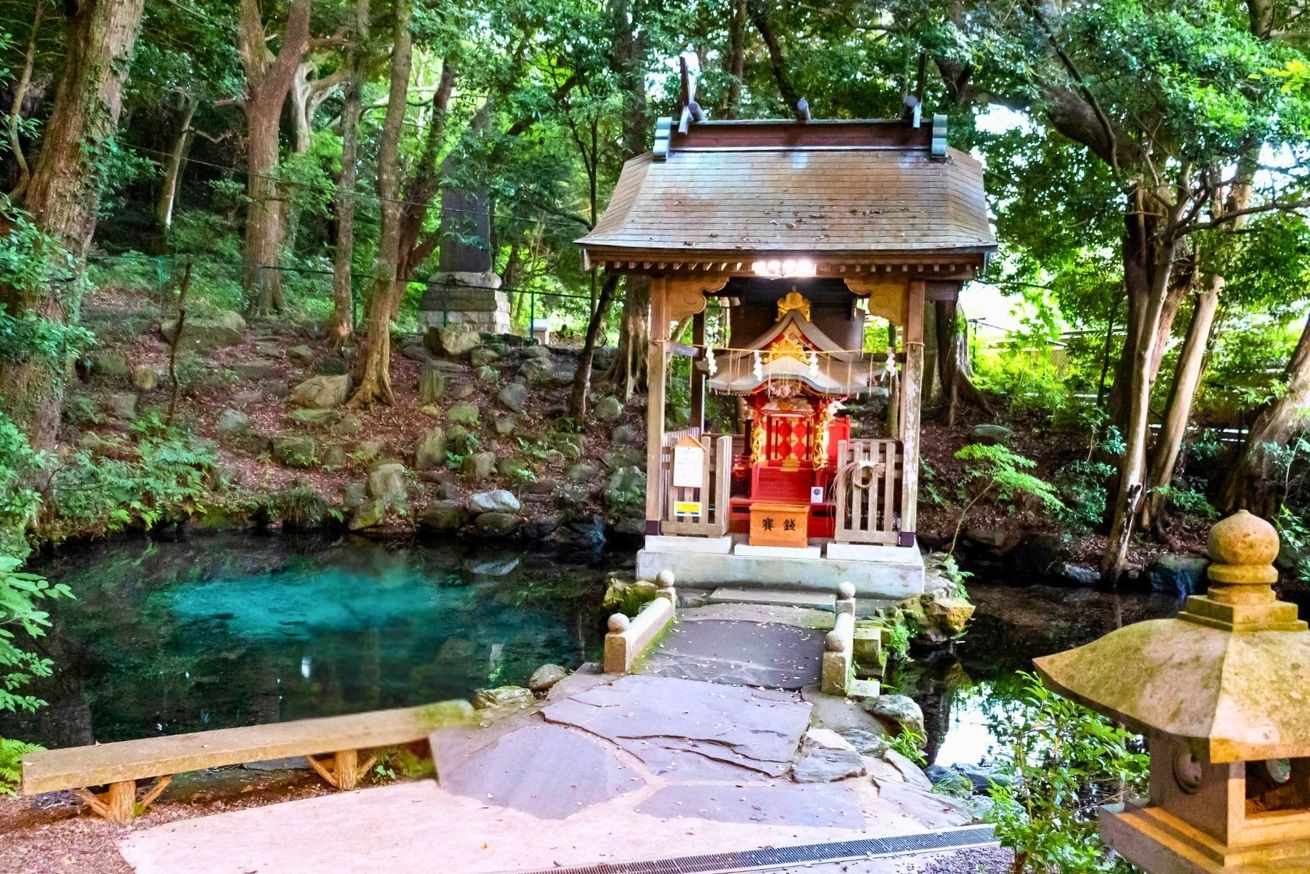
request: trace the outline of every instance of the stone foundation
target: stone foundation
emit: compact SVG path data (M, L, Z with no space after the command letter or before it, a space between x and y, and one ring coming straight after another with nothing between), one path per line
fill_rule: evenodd
M502 281L495 273L446 272L434 274L430 279L419 306L420 323L425 327L459 326L486 333L506 334L510 332L510 303L508 294L499 290Z

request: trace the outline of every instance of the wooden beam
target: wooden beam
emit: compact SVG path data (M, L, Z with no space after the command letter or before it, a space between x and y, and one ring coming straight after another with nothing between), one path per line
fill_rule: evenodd
M691 406L690 425L704 432L704 418L706 394L706 373L698 367L693 354L690 380ZM694 314L692 322L693 342L697 353L705 342L705 313L703 308L700 313Z
M917 506L920 454L920 418L922 398L924 360L923 338L925 297L925 283L921 280L912 280L907 284L904 332L905 363L901 383L901 418L903 466L901 521L901 546L913 546L917 522Z
M667 363L667 344L670 327L668 281L665 277L653 277L650 291L650 341L647 352L648 405L647 410L647 467L646 534L659 534L662 516L663 485L661 471L661 455L663 446Z

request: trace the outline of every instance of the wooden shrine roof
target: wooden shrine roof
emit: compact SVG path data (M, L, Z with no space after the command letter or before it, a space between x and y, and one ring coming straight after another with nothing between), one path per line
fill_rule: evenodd
M944 131L936 144L930 129L892 122L701 122L684 134L673 132L666 147L627 161L605 213L593 231L579 240L591 263L618 266L623 261L685 263L727 261L737 265L762 258L799 257L828 262L850 259L875 263L907 259L920 263L940 261L979 265L996 244L988 219L981 166L968 154L944 147Z

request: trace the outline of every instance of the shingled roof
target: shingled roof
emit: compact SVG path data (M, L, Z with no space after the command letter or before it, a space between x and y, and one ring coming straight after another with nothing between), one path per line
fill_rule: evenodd
M944 130L935 148L932 130L903 122L702 122L683 134L673 133L666 154L649 153L627 161L606 212L592 232L579 240L591 262L753 260L760 258L804 257L826 262L850 258L874 262L956 256L962 264L978 264L997 245L988 222L981 165L965 153L944 147Z

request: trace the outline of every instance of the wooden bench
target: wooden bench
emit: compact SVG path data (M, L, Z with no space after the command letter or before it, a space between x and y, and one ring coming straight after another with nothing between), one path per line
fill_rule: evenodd
M331 787L351 791L375 761L373 755L360 764L359 752L424 740L436 729L473 719L472 707L465 701L449 701L430 705L158 737L96 745L39 751L25 755L22 765L22 791L24 795L72 789L99 815L114 822L127 822L150 806L178 773L290 757L302 757ZM136 781L150 778L159 778L138 802ZM105 792L93 792L90 787L107 786Z

